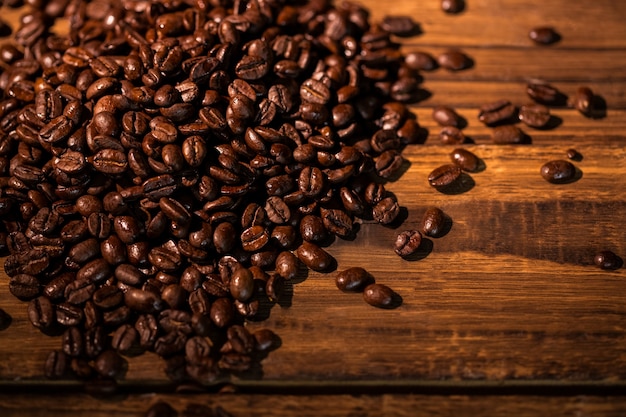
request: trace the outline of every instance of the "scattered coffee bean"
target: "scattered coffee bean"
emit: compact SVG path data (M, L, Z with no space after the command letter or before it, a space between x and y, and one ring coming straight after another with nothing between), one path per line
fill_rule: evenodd
M620 268L623 264L622 258L617 255L613 252L609 250L605 250L597 253L594 257L594 264L600 268L606 270L615 270Z
M472 59L460 50L448 50L437 57L437 61L440 66L451 71L458 71L466 69L471 67L473 63Z
M375 307L380 308L392 308L396 307L396 301L397 295L392 289L387 286L382 284L375 283L369 285L364 289L363 294L364 300L369 304Z
M441 8L444 12L452 14L459 13L464 9L465 5L465 1L463 0L441 0Z
M461 129L453 126L444 126L440 133L440 139L442 144L451 145L456 145L464 143L466 139Z
M469 172L475 172L479 168L480 164L480 160L475 154L468 150L463 148L455 148L449 155L453 163L457 165L463 170Z
M394 251L400 256L405 257L411 255L416 252L420 245L422 240L422 234L417 230L407 230L398 234L394 243Z
M541 176L548 182L556 184L568 183L575 179L576 175L576 169L574 165L568 161L564 160L554 160L546 163L541 167L540 172Z
M144 417L177 417L178 413L171 405L163 401L158 401L150 406L146 412Z
M350 292L361 292L368 285L374 282L373 277L364 269L360 267L352 267L337 273L335 280L336 285L341 291Z
M429 184L434 187L439 188L443 188L451 185L457 181L460 177L462 172L459 166L455 164L445 164L435 169L429 174L428 179Z
M461 116L459 116L453 108L446 106L438 106L433 109L432 116L437 123L442 126L451 126L459 128L461 126L462 120Z
M509 101L504 99L481 106L478 116L478 120L489 126L497 125L497 124L509 121L513 118L517 110L515 106Z
M564 104L564 96L561 92L551 85L547 83L540 81L533 81L529 83L528 82L526 90L529 97L535 101L542 104L549 105L559 105Z
M446 229L446 225L447 219L445 213L440 209L436 207L429 207L425 212L422 218L421 223L421 229L424 235L437 238L442 236Z
M418 51L408 53L405 57L405 63L410 69L424 71L430 71L435 70L438 66L437 60L431 55L425 52Z
M582 156L576 149L571 148L566 151L566 155L569 159L577 161L581 161L583 157Z
M594 94L592 90L588 87L578 87L576 94L571 97L568 104L578 110L582 114L589 117L593 115L594 108L593 106Z
M385 16L381 24L381 28L394 35L401 36L411 36L416 34L416 32L419 28L418 24L409 16Z
M560 40L560 36L553 27L537 27L530 30L528 35L531 40L538 44L543 45L549 45L554 43Z
M529 104L521 106L519 113L519 120L528 126L536 128L542 128L548 125L550 121L551 117L549 108L544 105L538 104Z
M526 142L527 138L525 134L517 127L513 125L504 125L495 127L492 132L492 140L494 144L499 144L503 145L512 144L521 144Z

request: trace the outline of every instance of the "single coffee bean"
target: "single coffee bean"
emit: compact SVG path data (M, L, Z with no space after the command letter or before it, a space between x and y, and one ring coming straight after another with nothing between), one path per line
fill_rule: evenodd
M453 126L444 126L440 133L440 139L442 144L453 145L461 144L465 142L466 138L461 129Z
M417 51L419 52L411 52L406 55L404 59L405 63L410 69L424 71L431 71L437 68L438 64L436 60L429 54L425 52Z
M372 211L373 219L379 223L384 224L389 224L393 222L398 216L400 212L400 207L396 198L389 196L391 197L386 197L381 200L374 206Z
M417 230L405 230L397 235L396 239L394 243L394 251L400 256L405 257L410 255L416 252L420 245L422 240L422 234Z
M31 300L28 305L28 317L33 325L43 331L47 331L52 327L56 320L54 306L46 296L41 296Z
M237 300L243 302L247 301L254 294L254 281L252 273L248 268L242 267L237 267L232 273L230 280L230 294Z
M479 168L480 164L480 160L475 154L468 150L463 148L455 148L449 155L453 163L459 166L463 170L469 172L475 172Z
M504 125L495 127L492 131L492 140L494 144L499 144L503 145L512 144L521 144L526 142L527 138L525 134L517 127L513 125Z
M562 104L564 96L556 88L549 84L544 82L538 81L533 81L527 84L527 93L530 98L539 103L547 105L558 105Z
M609 250L605 250L597 253L594 257L594 264L600 268L606 270L615 270L620 268L623 264L623 260L617 255L613 252Z
M429 174L428 179L430 185L437 188L441 188L449 186L454 183L460 178L461 174L461 168L454 164L445 164L435 169Z
M374 282L373 277L364 268L358 267L352 267L338 273L335 279L335 284L341 291L350 292L361 292L368 285Z
M491 126L511 120L515 114L517 109L509 100L498 100L498 101L481 106L478 116L478 120L489 126Z
M452 14L459 13L464 9L465 5L465 1L463 0L442 0L441 3L441 8L444 12Z
M381 24L381 28L386 31L394 35L399 36L410 36L415 35L419 28L419 25L409 16L385 16Z
M543 178L550 183L559 184L570 182L576 177L576 169L574 165L568 161L564 160L554 160L546 163L540 168L540 173Z
M537 27L530 30L528 36L532 40L536 43L542 45L549 45L554 43L560 40L560 36L554 28L542 26L543 27Z
M158 401L150 406L146 412L144 417L177 417L178 413L171 405L163 401Z
M440 209L436 207L429 207L425 212L422 218L421 223L421 229L424 235L432 237L441 237L445 231L446 226L447 218L444 212Z
M322 248L314 243L305 241L297 248L295 253L299 260L309 268L315 271L322 272L326 271L333 265L334 259L331 255Z
M68 356L73 357L77 357L82 355L83 351L83 336L80 330L76 327L70 327L65 330L62 336L62 344L63 350Z
M99 375L106 378L112 378L114 379L122 376L126 369L127 365L125 360L114 350L107 350L98 355L94 363L94 368Z
M519 113L519 120L531 127L538 128L542 128L546 126L550 121L551 117L549 108L544 105L538 104L529 104L521 106Z
M363 294L364 300L369 304L375 307L380 308L393 308L397 306L395 304L397 296L393 290L387 286L382 284L375 283L369 285L364 289Z
M575 149L571 148L566 151L566 155L569 159L573 160L578 161L582 160L582 154L581 154Z
M454 49L455 50L449 50L443 53L437 57L437 62L441 67L451 71L458 71L466 69L471 67L473 63L472 59L464 53L462 51Z
M437 123L442 126L451 126L459 128L461 126L462 120L461 116L458 115L455 110L450 107L446 106L438 106L433 109L432 116Z
M30 300L40 295L40 285L36 277L32 275L24 274L19 274L12 277L9 282L9 291L16 297L22 300Z
M54 350L56 351L51 351L46 360L44 366L44 374L47 378L52 379L60 379L66 376L69 370L70 360L64 352L59 350Z
M568 104L572 107L576 108L580 113L586 116L592 116L594 108L593 105L594 95L593 91L589 88L583 86L578 88L576 94L572 97L570 99Z

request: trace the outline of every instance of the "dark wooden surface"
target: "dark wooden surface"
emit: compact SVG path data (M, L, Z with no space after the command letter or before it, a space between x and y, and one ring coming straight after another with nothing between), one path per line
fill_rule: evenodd
M392 311L378 310L366 305L358 294L342 294L333 283L334 274L309 273L294 280L286 298L272 308L266 321L248 324L252 328L268 327L278 332L283 345L264 359L258 372L230 381L250 392L283 392L286 388L347 387L360 396L308 395L164 396L180 409L194 401L222 404L236 415L249 415L248 408L254 403L268 415L445 415L506 415L624 415L626 411L626 361L626 269L602 272L592 264L594 251L608 248L626 258L626 3L608 0L584 1L466 0L467 10L459 16L444 15L437 0L396 2L392 7L381 1L365 0L375 21L384 15L410 13L421 25L423 35L404 41L405 51L422 50L436 55L451 46L461 46L475 61L475 67L455 74L441 69L423 74L423 88L433 94L412 109L431 134L425 144L408 147L405 153L411 164L401 177L387 187L398 196L408 215L403 225L395 229L364 223L355 241L338 241L328 249L338 259L338 267L364 266L382 283L392 286L403 298L402 306ZM102 401L79 393L78 382L67 382L67 401L57 402L58 396L26 396L31 386L60 385L42 378L42 365L48 350L60 347L60 340L41 335L28 322L25 305L10 296L6 274L0 272L0 306L13 316L13 325L0 333L0 392L15 390L22 394L0 395L0 416L31 415L50 405L52 415L104 414L138 415L161 395L138 393L166 390L168 385L160 358L148 354L129 359L129 371L121 385L135 393ZM505 97L518 105L528 102L524 84L530 78L542 78L570 95L581 85L589 86L607 102L605 118L587 119L571 108L553 109L561 124L553 130L538 131L522 126L533 142L523 146L491 145L490 130L475 119L480 105ZM437 104L453 105L469 122L465 132L476 143L466 146L484 160L486 170L471 175L474 187L459 195L445 195L431 188L426 181L429 171L448 160L449 147L440 145L430 111ZM416 227L426 207L439 206L454 220L450 232L413 260L400 259L390 247L399 230ZM575 183L555 186L539 177L539 167L548 160L562 158L571 146L585 157L576 164L583 176ZM546 24L554 26L564 39L550 47L535 46L526 36L529 28ZM407 389L442 388L441 395L392 394L396 388ZM520 384L520 395L513 384L506 395L484 395L508 383ZM539 397L530 395L555 386L566 391ZM592 387L592 395L584 395L586 386ZM376 387L389 394L374 395ZM16 20L15 12L4 17ZM479 383L481 393L472 390Z

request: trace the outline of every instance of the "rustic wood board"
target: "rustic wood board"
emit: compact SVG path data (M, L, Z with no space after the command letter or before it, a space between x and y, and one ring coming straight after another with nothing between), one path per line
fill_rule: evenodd
M388 311L374 309L363 302L360 295L340 293L333 284L334 274L309 273L293 282L288 297L272 308L266 321L250 324L251 328L269 327L279 334L283 345L264 359L260 371L233 381L250 389L311 384L350 384L356 388L371 384L409 386L440 382L460 384L477 380L494 386L507 381L542 381L564 386L581 381L619 386L626 380L626 269L603 272L591 264L595 250L610 249L626 258L626 3L607 0L588 1L467 0L467 11L454 17L439 11L439 1L418 2L400 1L390 8L385 2L363 0L375 20L385 15L410 13L421 25L423 35L404 41L404 51L423 50L436 54L452 46L460 46L477 62L472 69L456 73L441 70L425 73L422 87L433 95L412 108L430 136L424 145L412 145L404 152L410 164L400 179L388 185L406 209L405 224L394 228L364 223L355 241L338 241L328 249L337 258L339 270L352 266L365 266L380 282L390 285L403 297L402 307ZM498 146L491 144L490 130L476 120L479 105L505 97L519 105L526 102L525 81L540 77L570 95L581 85L588 85L607 102L607 113L602 119L588 119L571 109L554 109L561 123L555 130L524 129L533 139L529 146ZM8 387L44 383L41 366L49 350L58 348L61 340L41 335L29 324L24 305L13 298L8 290L8 277L0 272L0 306L13 316L13 325L0 333L0 386ZM425 178L433 168L448 161L449 147L439 145L438 128L430 117L433 105L451 104L469 121L465 132L475 143L467 146L484 160L486 169L471 176L474 187L458 195L445 195L431 188ZM447 236L431 240L432 246L412 260L400 259L390 248L398 231L417 226L425 207L440 206L454 221ZM556 186L542 180L538 172L542 162L563 157L570 146L576 148L585 158L576 164L583 176L574 183ZM159 357L148 354L130 359L124 385L156 387L168 385ZM550 23L564 36L561 42L549 47L536 47L526 37L530 27ZM373 410L392 411L394 401L409 409L438 400L409 397L367 399L377 404ZM592 399L590 404L571 398L582 410L607 415L624 404L623 400ZM570 400L554 398L548 401L531 398L528 410L555 410ZM463 409L473 399L449 400ZM475 401L499 402L501 398L485 397ZM326 399L316 396L312 403L323 404ZM511 404L521 404L524 399L512 397ZM235 400L240 408L249 399ZM7 18L16 20L19 14L9 13ZM18 413L7 406L8 416Z

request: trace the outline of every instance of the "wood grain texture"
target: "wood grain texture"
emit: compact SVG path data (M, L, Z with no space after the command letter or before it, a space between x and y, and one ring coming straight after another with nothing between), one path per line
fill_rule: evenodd
M279 395L223 395L207 394L188 396L160 395L155 394L122 396L104 399L81 394L57 396L41 395L34 400L30 395L0 396L0 413L5 417L27 416L32 417L71 417L85 415L93 417L107 417L113 415L123 417L142 417L151 405L161 401L166 402L180 413L187 409L203 409L210 409L218 406L235 416L278 416L317 417L321 415L331 417L359 416L364 417L377 417L382 415L392 417L453 416L463 415L468 417L489 415L496 417L504 416L532 417L540 415L549 415L554 417L583 415L613 417L621 417L626 411L626 398L611 396L606 397L585 395L547 398L540 396L524 396L508 395L502 396L440 395L393 395L354 396L344 395L299 396Z
M390 8L384 2L362 1L376 20L385 14L411 14L421 25L423 36L403 41L405 51L425 50L435 55L452 46L461 46L477 63L472 69L455 73L441 70L425 73L422 87L433 95L412 107L420 123L430 133L424 145L410 145L404 154L409 163L401 178L387 185L405 207L406 219L401 226L385 227L365 221L355 241L338 241L327 249L336 257L339 269L361 265L403 297L403 305L396 310L376 310L363 302L360 294L340 294L333 281L334 274L307 273L290 284L286 298L269 309L266 321L249 323L250 328L270 327L280 335L283 346L268 355L256 372L232 380L246 387L306 385L311 382L354 385L395 381L407 385L423 383L481 381L497 386L501 381L545 381L563 384L590 381L618 384L626 380L626 269L602 272L591 263L596 250L610 249L626 258L626 34L626 3L607 0L587 1L467 0L467 10L457 17L441 13L438 1L397 2ZM332 403L339 407L323 415L400 415L452 415L459 409L476 416L487 409L504 416L500 401L511 405L508 415L624 415L625 399L600 397L436 397L391 395L360 397L227 397L235 415L246 415L251 404L287 415L318 415ZM476 121L479 106L504 97L519 105L528 101L524 88L528 78L543 78L570 95L581 85L588 85L605 99L608 111L602 119L590 119L569 108L553 110L561 125L552 130L525 129L533 144L521 146L493 146L490 129ZM60 339L40 335L28 322L25 305L10 296L7 276L0 272L0 306L13 316L12 325L0 333L0 383L4 386L26 382L44 383L41 366L49 350L60 347ZM426 182L429 171L448 161L449 146L439 145L438 128L431 117L433 105L451 104L469 123L464 131L475 143L464 145L483 159L486 169L471 175L471 187L457 195L441 194ZM0 399L0 415L11 416L50 405L52 415L77 415L80 409L100 416L112 412L138 416L152 397L131 397L95 404L82 396L62 404L42 395L38 404L20 396ZM440 206L453 220L451 231L442 238L429 240L412 260L400 259L390 247L397 232L417 226L426 207ZM538 170L545 161L562 158L571 146L585 157L575 164L583 174L575 183L557 186L542 181ZM168 385L161 360L152 354L131 358L124 384L135 387ZM547 24L555 26L564 39L552 47L537 47L526 38L530 27ZM186 400L171 397L180 408ZM18 13L4 17L15 22ZM312 408L301 408L301 400Z

